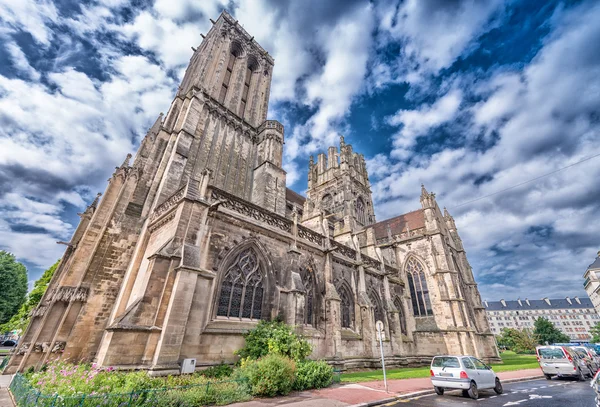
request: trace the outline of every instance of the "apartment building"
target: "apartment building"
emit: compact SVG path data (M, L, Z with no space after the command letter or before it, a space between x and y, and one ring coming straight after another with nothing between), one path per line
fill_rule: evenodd
M584 281L583 285L595 308L598 312L600 309L600 251L598 254L594 262L588 266L587 270L584 274Z
M570 337L572 342L589 342L592 336L589 331L596 323L600 322L600 318L590 298L567 297L563 299L553 299L545 298L538 300L521 299L510 301L483 301L492 334L498 335L503 328L529 329L533 330L535 320L540 317L546 318L564 333Z

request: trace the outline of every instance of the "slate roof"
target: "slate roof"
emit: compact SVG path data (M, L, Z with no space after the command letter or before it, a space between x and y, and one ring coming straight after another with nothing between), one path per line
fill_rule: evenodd
M593 269L600 269L600 252L598 256L593 263L589 265L588 270Z
M408 229L413 230L422 228L425 226L425 222L423 209L419 209L399 216L375 223L370 227L373 227L376 239L387 237L388 233L387 225L389 224L392 235L396 235L408 230Z
M303 206L305 201L307 199L294 191L288 188L286 188L286 200L297 204Z
M521 305L519 305L518 301L505 301L506 306L502 305L501 301L484 301L483 304L487 311L509 311L532 310L547 310L570 309L581 309L594 308L594 306L589 298L580 298L581 305L573 298L571 298L571 304L565 299L549 299L550 305L545 300L529 300L530 305L527 305L526 300L521 300Z

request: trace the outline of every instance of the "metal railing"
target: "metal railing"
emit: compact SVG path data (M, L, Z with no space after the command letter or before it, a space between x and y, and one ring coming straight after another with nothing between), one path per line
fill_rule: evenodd
M17 373L11 383L10 388L18 407L117 407L154 406L158 407L217 404L226 404L234 402L247 400L251 398L249 389L243 380L208 381L207 383L167 388L147 389L123 393L75 394L77 395L62 396L58 394L44 394L32 386L25 376Z

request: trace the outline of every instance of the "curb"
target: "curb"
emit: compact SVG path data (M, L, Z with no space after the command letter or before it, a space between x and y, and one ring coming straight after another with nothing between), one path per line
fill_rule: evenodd
M348 407L370 407L377 406L418 396L423 396L428 395L435 394L435 392L432 388L427 390L424 390L401 394L388 398L374 401L361 403L347 406ZM543 379L544 377L542 374L537 376L531 376L520 378L502 380L502 383L512 383Z

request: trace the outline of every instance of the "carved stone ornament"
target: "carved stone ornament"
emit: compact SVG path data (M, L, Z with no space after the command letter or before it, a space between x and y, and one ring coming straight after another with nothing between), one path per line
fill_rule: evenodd
M52 297L52 301L55 302L62 301L67 302L71 302L78 301L83 302L87 301L88 293L88 288L82 287L78 287L60 286L54 293Z
M61 342L57 342L55 343L53 349L52 347L51 353L58 353L64 351L66 344L67 343L63 341Z
M33 348L33 352L35 352L39 353L43 352L43 348L41 343L35 343L34 347Z
M17 355L22 355L26 354L29 349L30 345L30 343L23 343L22 345L17 352Z

